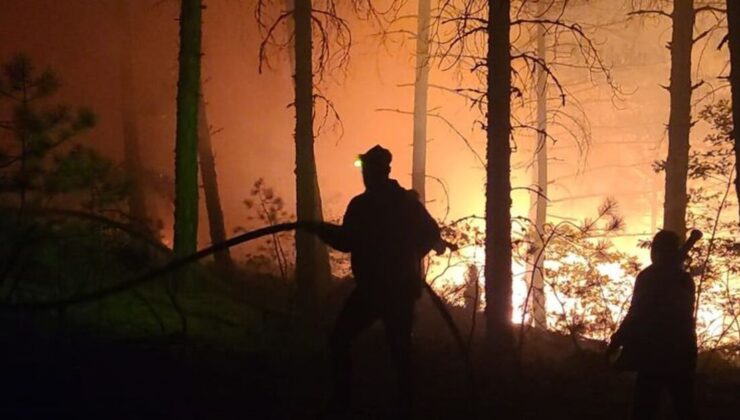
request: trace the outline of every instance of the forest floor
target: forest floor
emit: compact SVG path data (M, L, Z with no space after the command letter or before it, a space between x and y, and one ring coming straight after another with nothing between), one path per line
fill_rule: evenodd
M105 308L75 309L60 318L59 314L31 318L0 317L0 354L2 362L0 377L0 419L74 418L79 419L320 419L330 397L329 366L324 340L325 327L309 331L279 316L266 316L209 298L208 305L184 298L183 307L190 308L188 334L173 330L177 317L163 312L164 302L153 301L166 327L160 334L119 327L111 314L129 313L129 300L109 303ZM628 417L633 376L608 370L598 344L583 342L583 351L576 350L570 338L548 333L528 334L522 363L505 374L491 374L490 361L496 357L480 345L474 346L475 395L474 399L461 356L438 317L433 315L428 302L421 302L414 340L414 354L417 390L413 418L426 419L623 419ZM355 394L351 419L384 419L395 417L394 381L389 352L382 329L376 325L359 339L355 348ZM736 419L740 409L740 370L714 357L704 357L697 378L697 402L703 419Z

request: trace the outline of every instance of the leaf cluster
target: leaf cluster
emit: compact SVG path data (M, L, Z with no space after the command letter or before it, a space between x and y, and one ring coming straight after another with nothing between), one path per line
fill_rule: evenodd
M0 116L0 128L3 141L0 145L0 194L7 200L25 205L30 202L36 205L49 204L54 198L63 197L64 204L99 210L123 200L127 182L111 161L89 147L83 147L75 138L95 126L96 118L93 112L86 108L73 109L65 105L47 103L62 85L57 75L49 68L38 73L28 55L17 54L3 64L0 79L0 99L7 103L8 116ZM75 200L69 195L77 195ZM80 194L87 195L81 199Z
M291 232L283 232L266 238L258 243L247 255L247 266L258 272L264 272L272 274L279 273L286 282L295 263L294 236ZM294 215L287 210L284 200L270 187L266 183L263 178L259 178L253 184L249 192L249 198L245 199L243 203L248 212L247 220L260 225L273 225L294 220ZM235 231L240 232L248 231L243 227L237 227Z

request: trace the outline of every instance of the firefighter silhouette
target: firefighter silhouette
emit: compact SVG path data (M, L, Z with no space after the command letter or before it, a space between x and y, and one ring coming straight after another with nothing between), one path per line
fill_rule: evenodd
M637 371L632 419L654 419L659 409L661 392L667 390L678 418L692 419L696 417L693 401L693 388L697 351L694 316L694 282L690 274L682 268L684 257L679 236L673 232L664 230L656 233L651 246L651 265L638 274L629 310L622 324L611 338L608 353L614 353L622 346L622 351L617 368Z
M420 296L423 281L422 258L433 249L439 253L445 252L446 243L441 239L439 227L420 201L416 191L405 189L395 180L389 178L392 155L387 149L377 145L358 157L355 166L361 167L365 191L352 199L347 208L341 225L322 223L311 228L324 241L337 250L351 253L351 266L356 285L341 310L329 340L331 352L334 388L333 410L347 411L350 405L352 376L351 347L354 339L378 320L382 322L390 345L399 387L399 397L402 413L410 410L412 399L411 335L415 300Z

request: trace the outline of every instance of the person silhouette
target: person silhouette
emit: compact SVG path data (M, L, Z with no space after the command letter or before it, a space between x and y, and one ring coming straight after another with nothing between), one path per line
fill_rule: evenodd
M439 254L445 251L446 243L441 239L439 227L420 201L417 192L402 188L397 181L389 178L392 155L387 149L377 145L358 157L356 165L361 167L365 191L352 199L347 208L341 226L322 222L309 228L329 245L337 250L351 253L351 267L356 285L341 309L329 339L331 355L334 392L331 410L335 412L348 413L350 406L352 374L351 347L354 339L378 320L382 321L391 350L398 382L401 413L410 413L412 401L411 335L415 300L420 296L423 281L422 258L434 248Z
M656 416L660 407L660 398L662 391L667 390L678 419L696 419L693 392L697 350L694 314L695 286L691 275L683 269L684 252L679 236L672 231L662 230L654 236L651 246L651 256L652 264L639 273L636 280L628 313L618 329L612 336L607 351L610 356L622 348L621 361L623 370L635 370L637 374L633 400L632 419L650 419Z

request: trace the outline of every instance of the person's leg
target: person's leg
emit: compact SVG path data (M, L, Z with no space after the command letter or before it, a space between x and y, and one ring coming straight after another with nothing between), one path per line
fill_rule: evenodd
M660 407L660 395L662 387L662 382L659 374L651 372L640 371L637 375L635 386L635 391L633 401L632 420L643 420L654 419Z
M410 416L413 400L413 367L411 357L411 337L413 321L414 301L413 296L396 296L386 307L383 313L384 328L389 341L397 377L401 412L402 416Z
M372 304L371 299L366 290L358 287L350 295L339 314L334 327L329 337L329 346L331 354L333 388L333 396L332 405L335 410L347 410L350 406L352 374L351 351L351 345L355 338L378 318L378 313Z
M677 418L687 420L692 420L697 418L695 407L694 388L694 378L695 374L693 369L672 374L667 384L667 388L669 392L672 406Z

